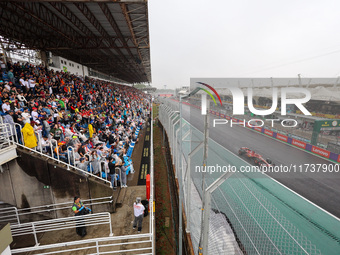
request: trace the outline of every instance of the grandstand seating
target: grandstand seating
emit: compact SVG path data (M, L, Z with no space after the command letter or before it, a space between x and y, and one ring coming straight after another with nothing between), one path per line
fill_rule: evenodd
M55 72L42 66L34 66L30 64L7 63L8 70L13 69L15 83L10 83L6 72L0 73L0 101L2 121L10 125L17 143L46 154L59 161L72 165L84 173L89 172L107 180L110 179L108 168L105 164L106 158L113 157L117 166L124 164L128 167L127 174L133 171L131 156L141 128L149 116L150 105L147 95L132 87L91 79L86 79L62 72ZM33 136L28 135L33 131Z

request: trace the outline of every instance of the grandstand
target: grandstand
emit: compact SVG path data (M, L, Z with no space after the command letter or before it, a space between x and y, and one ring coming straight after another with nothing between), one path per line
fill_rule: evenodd
M0 227L11 222L12 254L29 252L36 254L43 252L57 254L86 249L90 253L99 251L126 254L152 254L154 247L153 212L144 220L142 233L138 235L130 225L133 215L133 203L137 195L149 200L145 203L153 205L152 133L150 129L151 97L133 87L132 83L151 82L147 1L121 1L117 2L89 1L66 2L60 1L11 2L0 2L2 24L0 31L2 46L0 81L0 163L1 167L0 186ZM151 152L144 166L144 174L150 174L151 190L147 198L145 181L139 173L145 132L150 138L147 143ZM80 196L87 207L94 212L85 216L75 216L71 209L74 196ZM82 239L74 233L79 220L87 226L88 235ZM24 51L40 60L25 62Z
M36 77L40 82L43 76L46 80L42 83L36 83L37 90L17 87L5 78L5 86L10 86L10 90L2 89L2 134L10 139L18 147L17 154L21 157L13 162L6 162L9 171L7 175L2 174L2 184L9 174L26 174L37 176L38 180L43 183L45 188L52 188L54 192L69 192L68 200L74 194L92 192L114 196L114 201L108 211L114 212L118 196L116 189L124 188L123 175L119 165L125 166L127 176L134 171L131 157L141 129L145 128L149 120L150 108L150 102L147 95L132 87L119 85L92 79L82 79L68 74L49 71L41 66L23 65L16 63L10 68L21 81L24 73L39 71L42 76ZM28 205L41 206L46 202L46 194L31 196L26 195L32 187L40 185L32 180L23 184L19 177L12 179L12 186L3 184L1 192L1 199L7 203L27 207ZM14 189L20 182L26 198L20 202L14 197L4 194L9 190ZM50 83L53 79L57 80L59 85L46 90L44 84ZM109 162L111 157L116 168L114 173L110 172ZM53 194L52 200L66 201L57 194ZM52 218L66 215L57 213L48 216ZM89 183L89 187L84 189L82 182ZM50 159L55 162L46 164L46 159ZM20 231L12 236L22 235ZM91 185L98 185L94 190ZM25 94L20 91L28 89ZM62 168L69 170L66 174ZM96 191L99 187L103 191ZM70 189L66 186L75 186ZM29 132L33 134L30 139Z

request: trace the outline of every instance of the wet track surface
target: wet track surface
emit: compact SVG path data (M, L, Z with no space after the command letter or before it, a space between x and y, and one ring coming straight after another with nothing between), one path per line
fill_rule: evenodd
M303 164L321 164L332 165L336 164L312 154L283 143L243 127L238 126L230 127L230 125L218 125L212 128L212 124L213 119L218 117L210 115L210 121L209 136L224 147L236 154L237 154L240 147L248 147L260 154L265 158L270 158L275 165L294 166L298 167L302 164L302 174L300 171L287 173L269 173L267 174L289 188L332 214L340 218L340 172L336 173L322 172L317 173L305 172L307 167ZM196 128L203 132L204 126L204 117L200 114L200 110L183 104L183 117L187 120Z

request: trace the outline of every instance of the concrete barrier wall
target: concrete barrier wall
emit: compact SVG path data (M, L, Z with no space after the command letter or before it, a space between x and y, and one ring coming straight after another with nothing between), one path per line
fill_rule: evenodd
M53 161L22 149L17 149L18 158L3 165L4 172L0 174L0 201L10 204L19 208L25 208L43 205L53 204L67 202L73 202L74 196L80 196L82 200L101 197L108 197L113 195L112 188L102 182L89 178L75 171L64 168L57 165ZM22 220L27 221L39 220L49 218L73 216L71 206L69 209L54 211L56 212L45 213L38 215L32 214ZM115 209L114 203L106 204L100 205L93 205L92 212L113 212Z

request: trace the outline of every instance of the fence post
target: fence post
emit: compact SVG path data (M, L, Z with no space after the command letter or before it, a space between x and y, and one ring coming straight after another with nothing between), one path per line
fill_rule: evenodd
M74 148L72 146L68 146L70 147L67 147L68 163L70 165L75 167L75 157ZM71 157L71 155L73 159L73 163L72 165ZM68 165L68 169L69 171L69 167Z
M35 246L39 246L39 244L37 238L36 232L34 224L34 222L30 223L32 224L32 228L34 237L36 244Z
M13 133L15 129L15 125L12 129L12 127L13 126L9 125L10 131L10 135L8 139L9 145L12 145L10 144L14 145L15 143L15 135ZM16 134L16 131L15 132Z
M49 143L51 151L51 155L54 160L54 158L53 147L52 142L53 141L49 141Z
M201 142L197 147L188 154L187 175L187 212L186 210L187 218L187 227L186 232L190 233L190 217L191 219L190 210L191 210L190 205L191 201L190 197L191 193L191 160L192 156L196 154L203 146L203 142Z
M97 255L101 254L99 252L99 247L98 240L96 240L96 247Z
M68 147L67 150L67 155L68 159L67 170L70 170L70 166L69 168L70 164L70 152L69 148L71 147Z
M106 170L108 167L107 163L105 162L107 161L101 161L104 162L104 169L105 175L105 179L108 180L108 172L107 174Z
M211 206L211 193L208 191L206 191L203 199L205 200L205 207L203 213L203 222L200 223L203 224L203 239L202 250L204 255L208 254L208 248L209 230L209 222Z
M51 139L51 142L55 142L57 150L56 154L57 152L57 158L58 164L60 164L59 153L58 147L58 143L57 140L53 139Z
M111 219L111 215L112 214L108 213L109 220L110 232L109 236L112 237L113 236L112 229Z
M15 211L18 224L22 224L20 222L20 220L17 208L15 206Z
M21 127L20 124L16 123L14 123L15 135L16 141L19 145L20 144L19 141L17 132L16 127L18 124L20 128Z

